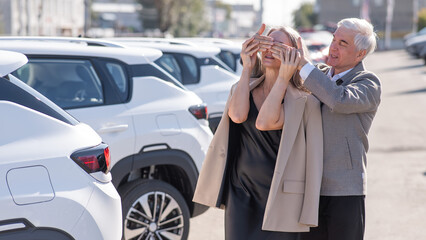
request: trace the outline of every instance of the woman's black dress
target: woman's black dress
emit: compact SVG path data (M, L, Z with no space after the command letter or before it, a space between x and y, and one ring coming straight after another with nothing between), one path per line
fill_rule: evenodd
M225 214L225 240L293 240L297 239L297 233L263 231L262 226L263 218L268 195L273 174L282 130L266 131L261 131L255 128L255 124L258 113L258 111L250 93L250 108L247 120L241 124L237 124L230 121L230 135L229 154L228 179Z

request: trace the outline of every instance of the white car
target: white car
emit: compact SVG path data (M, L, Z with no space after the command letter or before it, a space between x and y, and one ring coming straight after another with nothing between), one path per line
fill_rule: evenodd
M228 66L215 56L221 52L219 48L212 46L208 47L195 44L187 41L170 39L148 38L115 38L109 40L132 47L146 47L155 48L160 50L164 53L160 58L155 61L161 67L180 81L183 85L197 94L208 106L209 113L208 116L210 127L214 133L223 113L228 96L232 85L238 81L239 77L232 73Z
M120 197L111 181L109 149L96 132L87 125L79 122L45 97L9 73L17 69L26 63L27 59L23 54L7 51L0 51L0 110L2 114L0 128L0 239L83 240L89 239L98 240L116 240L121 238L122 232L121 220L122 216Z
M215 38L199 38L195 37L193 38L177 38L184 40L192 42L198 45L209 46L214 46L220 48L220 52L216 55L220 60L226 64L231 68L232 72L239 76L241 75L243 67L240 59L241 59L240 55L243 41L234 41L225 39Z
M416 57L421 57L421 55L420 55L422 50L426 45L426 34L422 35L415 36L407 40L405 43L406 50L411 54L415 56Z
M123 218L123 239L148 239L159 238L186 239L189 231L189 218L204 212L207 208L192 202L192 197L200 169L213 134L208 126L206 106L196 94L188 90L153 62L163 55L160 51L155 49L88 46L79 38L76 43L51 39L25 40L0 39L0 49L8 49L26 54L29 59L28 64L13 73L78 119L92 127L109 146L111 151L112 181L122 198Z

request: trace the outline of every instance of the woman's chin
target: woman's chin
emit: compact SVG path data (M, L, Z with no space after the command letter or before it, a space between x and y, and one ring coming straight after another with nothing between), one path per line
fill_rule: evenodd
M265 57L261 60L263 60L263 64L265 64L270 63L268 64L274 63L278 61L278 62L280 61L274 58L267 58Z
M279 68L281 64L279 61L265 61L262 63L263 67L268 68Z

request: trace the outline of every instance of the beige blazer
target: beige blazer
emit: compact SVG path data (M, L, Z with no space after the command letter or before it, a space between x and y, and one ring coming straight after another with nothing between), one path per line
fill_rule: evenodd
M323 139L320 103L314 96L299 90L289 85L284 100L285 122L283 129L274 172L264 215L262 229L271 231L294 232L307 232L310 228L318 225L318 217L319 199L323 166ZM194 196L193 201L212 207L223 207L223 188L226 175L225 171L227 162L229 127L228 105L229 97L224 113L209 147L198 181ZM250 80L250 91L263 81L263 77ZM236 85L234 85L229 96L231 96Z

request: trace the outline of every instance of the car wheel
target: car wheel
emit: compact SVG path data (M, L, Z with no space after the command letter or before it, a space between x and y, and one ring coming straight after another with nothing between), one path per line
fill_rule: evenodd
M169 184L158 180L148 180L144 179L129 183L118 189L122 199L123 223L123 240L134 240L138 239L157 240L187 240L189 229L189 217L190 215L188 207L183 197L178 190Z

